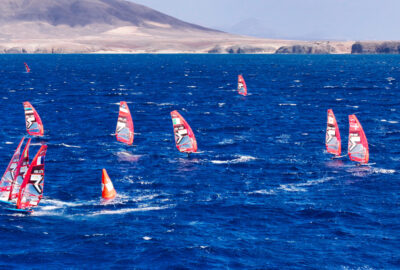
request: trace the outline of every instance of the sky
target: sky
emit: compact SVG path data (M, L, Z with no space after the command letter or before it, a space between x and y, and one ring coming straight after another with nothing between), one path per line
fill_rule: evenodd
M269 38L278 38L308 40L400 40L400 0L130 0L133 2L144 5L185 21L216 29L238 34Z

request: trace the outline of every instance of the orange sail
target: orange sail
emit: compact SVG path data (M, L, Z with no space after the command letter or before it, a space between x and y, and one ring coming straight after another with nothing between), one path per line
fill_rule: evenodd
M241 95L246 96L247 94L247 87L244 79L242 75L238 75L238 93Z
M355 115L349 115L349 133L348 148L348 152L350 160L362 163L368 163L369 159L369 151L367 139L365 135L364 131L360 123Z
M25 176L18 195L17 204L17 209L29 209L38 205L43 196L44 178L44 167L45 157L47 149L47 145L42 145L33 160Z
M39 115L33 106L28 102L24 102L23 104L25 113L25 117L26 129L29 135L36 136L43 136L44 134L44 130L43 125L41 119Z
M128 145L132 145L134 138L134 127L130 111L128 106L126 102L121 100L120 104L118 120L116 130L116 135L117 141L123 142L124 143Z
M328 109L327 116L326 140L326 147L328 152L337 156L340 156L341 152L341 141L340 134L337 122L334 114L332 110L333 109Z
M24 62L25 68L26 68L26 72L29 73L30 71L30 69L27 63Z
M193 132L190 126L189 125L181 115L180 115L176 110L171 112L171 117L172 119L175 138L176 146L180 152L184 152L189 153L197 152L197 142Z
M102 197L105 199L111 199L115 198L117 193L107 172L106 169L103 169L102 172Z

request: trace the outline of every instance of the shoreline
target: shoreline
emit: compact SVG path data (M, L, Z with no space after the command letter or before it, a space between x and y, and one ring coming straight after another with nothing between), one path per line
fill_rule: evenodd
M400 54L400 41L318 41L311 41L275 40L245 38L241 39L217 39L204 41L197 39L189 41L185 39L177 41L168 39L164 40L135 40L137 39L123 40L106 39L96 40L91 39L66 42L63 40L36 40L32 42L29 40L15 40L12 42L0 43L0 54L156 54L218 54L222 55L227 54L245 54L268 55L274 54L321 55L353 55L360 54L364 55L385 54Z

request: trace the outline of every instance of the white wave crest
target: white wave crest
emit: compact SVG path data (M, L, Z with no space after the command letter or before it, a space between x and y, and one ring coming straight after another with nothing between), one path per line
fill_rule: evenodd
M262 189L264 190L258 190L247 193L250 195L255 194L267 195L271 195L275 194L275 191L274 190L270 190Z
M300 188L295 186L296 185L290 184L286 184L288 185L280 185L279 188L280 189L291 192L305 192L308 191L304 188Z
M54 199L47 199L45 198L42 203L44 205L41 207L40 208L44 210L49 209L54 209L70 207L78 207L86 205L90 205L94 202L84 202L86 203L80 202L67 202Z
M222 145L227 145L234 144L234 140L232 139L225 139L217 144Z
M155 206L151 207L133 208L120 209L116 210L104 210L90 214L87 215L89 216L110 215L126 214L127 213L136 212L153 211L162 210L170 208L170 206Z
M211 162L215 164L229 164L244 163L252 161L257 159L257 158L250 156L242 156L238 155L237 158L230 160L212 160Z
M276 142L285 144L289 143L289 140L291 136L288 134L282 134L279 136L275 138L277 138Z
M149 102L144 103L148 105L163 106L172 106L176 104L170 103L161 103Z
M134 155L131 153L124 151L119 151L121 152L117 152L116 155L118 158L118 160L123 161L132 162L136 162L143 156L141 155Z
M384 119L379 120L382 122L392 123L390 124L395 124L400 123L398 121L388 120Z
M392 169L376 168L373 168L373 172L377 174L393 174L397 171L396 170Z
M63 143L57 145L63 146L69 148L81 148L81 146L70 145Z
M283 184L279 186L279 189L292 192L304 192L308 190L304 187L317 185L325 182L330 181L334 179L334 177L325 177L320 179L314 180L309 180L303 183L289 184Z

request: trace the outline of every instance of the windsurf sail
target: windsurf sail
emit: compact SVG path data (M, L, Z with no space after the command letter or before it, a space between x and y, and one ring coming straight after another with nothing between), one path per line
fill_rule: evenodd
M124 143L128 145L132 145L134 138L134 127L130 111L128 106L126 102L121 100L120 104L118 120L116 130L116 135L117 141L123 142Z
M29 73L30 71L30 69L27 63L24 62L25 68L26 68L26 72Z
M246 96L247 94L247 87L244 79L242 75L238 75L238 93L241 95Z
M328 109L327 116L326 140L326 147L328 152L337 156L340 156L341 152L341 141L340 134L337 122L334 114L332 110L333 109Z
M47 149L47 145L42 145L33 160L29 167L19 191L17 202L17 209L28 209L34 207L38 205L43 196L44 178L44 167L45 157Z
M17 167L15 171L13 182L9 196L9 200L11 201L17 199L19 192L21 184L22 185L25 175L28 170L29 166L29 150L31 139L30 137L23 151L18 163Z
M369 151L367 139L365 135L364 131L360 123L355 115L349 115L349 133L348 148L348 152L350 160L362 163L368 163L369 159Z
M44 134L44 130L43 125L41 119L39 115L33 106L28 102L23 103L25 114L26 129L29 135L36 136L43 136Z
M195 138L195 136L190 126L189 125L181 115L180 115L176 110L171 112L171 117L172 119L175 138L176 146L180 152L185 152L190 153L197 152L197 142Z
M4 174L0 181L0 200L3 201L7 201L9 200L9 196L11 191L15 176L20 157L20 155L21 147L25 139L24 137L23 137L20 142L12 157Z

